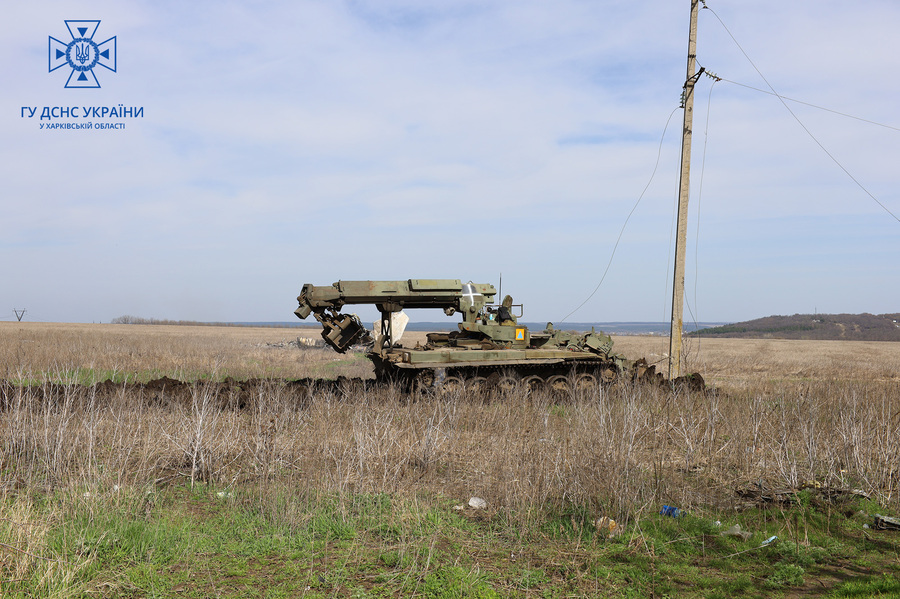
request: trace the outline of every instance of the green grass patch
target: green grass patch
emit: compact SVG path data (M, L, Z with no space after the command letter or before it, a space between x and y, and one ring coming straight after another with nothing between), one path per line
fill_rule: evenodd
M584 506L562 505L516 514L504 509L487 512L454 509L458 501L439 496L293 494L290 490L222 489L198 485L192 490L186 487L92 494L77 492L42 495L23 512L21 497L0 499L0 530L9 545L39 556L17 572L6 564L1 574L3 597L103 596L108 597L283 597L308 596L461 598L526 597L764 597L824 590L834 597L897 597L900 593L900 534L864 529L859 517L821 510L814 501L799 501L790 510L752 509L739 514L690 514L675 519L654 513L636 515L619 537L607 538L594 529L594 514ZM10 523L24 518L44 523L41 543L25 546ZM753 534L747 539L720 534L736 521ZM774 534L779 540L763 546L763 541Z
M827 595L832 598L858 598L895 599L900 598L900 582L893 573L877 576L863 576L855 580L844 582Z

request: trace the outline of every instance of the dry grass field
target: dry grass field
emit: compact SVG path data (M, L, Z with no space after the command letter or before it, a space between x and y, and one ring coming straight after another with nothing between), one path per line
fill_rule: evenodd
M0 377L10 380L27 373L36 375L36 380L58 374L79 375L90 371L119 380L132 376L144 382L157 375L189 380L217 375L238 378L300 378L371 377L367 363L339 355L327 349L301 351L289 344L299 337L318 341L321 328L271 328L158 325L125 325L0 322ZM699 372L713 385L736 389L770 381L805 382L829 380L900 381L900 344L888 342L697 339L686 338L687 371ZM614 351L629 358L643 357L665 370L667 362L668 338L645 336L616 336ZM402 342L410 347L425 340L425 333L409 331Z
M456 397L414 402L395 389L290 385L295 379L372 379L371 367L359 353L337 354L326 348L300 348L289 343L298 337L315 338L317 330L232 327L2 323L0 327L0 372L7 381L2 435L4 472L29 485L140 485L159 480L227 483L302 478L304 487L333 491L393 492L421 488L448 493L481 493L502 504L520 507L564 498L604 503L619 519L666 499L682 505L726 505L741 482L766 479L773 486L797 487L806 482L857 487L887 501L896 500L900 476L900 344L816 341L688 340L688 369L703 373L712 392L699 394L629 386L559 397L514 392L503 398ZM615 349L628 357L645 357L665 368L666 339L651 337L619 337ZM188 382L181 389L126 386L165 378ZM247 409L222 412L226 392ZM414 332L405 342L413 345L423 334ZM226 388L211 383L236 380Z
M521 525L523 535L533 533L535 515L575 507L587 520L606 515L627 526L668 504L696 514L734 513L780 493L789 498L804 489L815 498L860 498L892 510L900 498L900 344L814 341L688 340L689 370L702 372L710 389L704 393L626 385L576 391L565 397L516 390L488 397L459 395L412 400L393 387L378 388L351 381L338 385L293 385L292 380L310 378L371 379L371 368L361 355L290 345L298 337L317 338L317 330L190 326L0 323L0 374L4 379L0 424L0 495L6 507L0 521L28 520L28 505L8 500L24 492L77 497L148 497L149 489L204 486L251 493L257 506L281 521L298 524L306 517L284 503L285 495L344 499L383 494L396 498L445 497L462 502L474 494L486 499L491 511ZM615 352L665 365L666 340L652 337L618 337ZM5 542L20 549L18 561L0 563L9 578L41 562L26 557L42 552L40 540ZM186 393L137 385L164 377L189 382ZM221 380L242 393L240 405L223 401ZM785 518L779 533L801 543L802 531Z
M18 323L2 322L0 326L0 376L8 380L31 374L38 380L64 375L77 377L89 373L114 380L137 379L143 382L163 375L185 381L214 376L238 378L279 378L328 377L330 371L342 364L342 357L332 352L299 352L290 343L298 338L319 339L320 329L289 329L242 327L36 323ZM362 376L361 371L351 376Z
M708 382L733 390L751 387L766 382L807 382L833 380L844 381L873 381L900 382L900 343L848 341L814 341L763 339L709 339L685 338L685 351L688 370L700 372ZM615 351L629 357L645 355L650 363L659 360L664 367L668 353L668 338L627 336L615 338Z

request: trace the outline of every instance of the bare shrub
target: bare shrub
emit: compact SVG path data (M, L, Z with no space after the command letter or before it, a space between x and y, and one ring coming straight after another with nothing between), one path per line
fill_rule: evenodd
M21 335L0 348L10 378L34 383L4 385L0 422L0 489L105 489L181 483L251 486L274 505L282 494L345 496L361 493L437 494L464 499L475 494L516 514L580 504L622 521L667 502L687 509L735 505L735 490L747 484L790 489L809 484L861 490L882 502L896 501L900 487L900 395L887 367L840 359L833 344L809 346L823 355L794 355L801 344L739 344L729 357L724 340L713 340L724 355L706 355L721 382L717 391L706 393L622 384L610 388L573 386L564 396L510 386L486 397L464 389L433 397L412 398L393 386L374 387L354 379L335 384L294 384L286 377L264 379L286 357L242 340L227 348L190 341L176 351L165 327L143 327L163 336L129 348L106 337L64 338L83 363L98 365L140 364L144 374L130 370L117 383L78 385L80 364L72 352L61 365L41 371L29 365L51 359L45 344L57 341L48 327L31 330L43 342L29 345ZM184 380L203 372L183 396L166 389L150 392L120 381L144 377L161 363ZM294 350L290 355L298 378L326 368L336 354ZM260 378L239 384L217 383L233 373L232 368ZM343 373L367 367L359 358L341 356ZM883 364L893 364L894 348L886 346ZM247 366L249 357L260 362L258 367ZM236 361L240 349L249 351Z
M228 411L222 409L216 385L197 383L191 389L190 405L184 407L177 403L173 403L174 414L162 413L157 425L159 432L168 439L170 443L176 447L181 456L180 463L188 469L191 489L197 481L208 482L219 482L229 448L233 443L231 437L234 431Z
M478 495L516 510L570 503L592 506L622 519L665 502L683 506L728 505L737 487L749 481L792 488L808 483L861 488L884 501L896 499L900 434L897 423L898 401L889 385L832 382L810 385L791 393L774 393L765 388L741 395L705 394L623 385L616 389L577 393L563 403L550 393L511 393L486 405L463 394L413 401L394 388L314 389L302 400L284 383L264 382L252 390L248 406L225 408L215 386L196 384L186 405L175 402L149 406L139 398L118 392L102 397L95 389L72 386L21 388L9 398L0 429L4 455L4 485L101 488L171 482L251 483L274 492L289 488L294 492L367 493L402 493L423 490L460 497Z

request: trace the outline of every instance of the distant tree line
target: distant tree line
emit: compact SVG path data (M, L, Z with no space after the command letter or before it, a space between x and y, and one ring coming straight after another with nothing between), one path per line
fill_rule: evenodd
M165 325L188 326L243 326L235 323L207 322L184 320L172 320L164 319L146 318L129 315L124 315L112 319L110 324L147 325Z
M773 316L717 327L702 329L689 334L704 337L804 339L819 340L900 341L900 314L889 314L875 315L865 313L861 314L795 314L791 316Z

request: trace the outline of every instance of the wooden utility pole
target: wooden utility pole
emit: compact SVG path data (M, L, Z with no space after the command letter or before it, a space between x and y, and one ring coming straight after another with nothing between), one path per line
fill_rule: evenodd
M669 369L669 381L681 376L682 364L682 345L686 236L689 194L691 145L696 61L697 24L700 0L691 0L691 10L686 81L683 92L683 103L684 113L680 184L673 284L672 316L670 334Z

